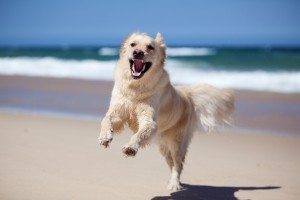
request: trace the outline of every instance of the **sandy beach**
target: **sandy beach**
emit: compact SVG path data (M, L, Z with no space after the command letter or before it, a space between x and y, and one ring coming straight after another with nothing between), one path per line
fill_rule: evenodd
M139 151L135 158L126 158L121 154L121 149L129 137L128 133L117 136L109 149L100 148L97 143L97 138L99 130L99 123L91 121L60 119L23 115L0 114L0 161L0 199L157 199L208 199L212 200L225 199L298 199L300 194L298 189L300 185L299 176L299 152L300 138L279 136L232 133L222 133L206 135L196 135L191 145L184 170L182 180L186 189L181 191L170 194L166 188L169 172L155 145Z
M170 172L155 144L145 149L140 150L135 158L125 158L120 150L130 137L131 133L127 132L116 137L109 149L100 148L97 142L101 117L105 112L109 102L112 82L75 80L69 79L37 78L16 76L0 76L0 103L2 111L0 115L0 199L151 199L155 200L174 199L206 199L210 200L237 199L299 199L300 140L299 135L299 94L285 94L261 92L236 91L237 103L237 110L235 114L235 119L237 126L230 130L209 134L196 134L190 147L182 178L183 185L186 189L171 194L166 187ZM68 113L67 117L62 117L61 113ZM45 111L53 111L50 115ZM81 115L83 119L75 119ZM8 110L12 108L17 110Z

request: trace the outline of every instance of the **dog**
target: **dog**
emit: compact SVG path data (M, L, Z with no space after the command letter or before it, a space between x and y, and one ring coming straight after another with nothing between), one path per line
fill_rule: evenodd
M164 64L166 59L166 45L161 34L159 32L154 39L145 33L133 33L125 39L120 48L120 54L115 71L115 81L109 108L101 123L101 129L99 139L99 144L108 147L113 138L113 135L122 131L127 124L134 133L127 144L121 149L126 156L135 156L139 148L147 146L154 135L159 146L160 152L164 157L171 171L171 177L169 182L168 189L175 191L181 189L180 178L185 158L189 144L194 133L200 130L208 131L220 124L228 123L231 118L230 116L234 109L234 96L232 91L228 89L222 89L204 84L189 86L178 86L174 87L171 83L167 72L164 68Z

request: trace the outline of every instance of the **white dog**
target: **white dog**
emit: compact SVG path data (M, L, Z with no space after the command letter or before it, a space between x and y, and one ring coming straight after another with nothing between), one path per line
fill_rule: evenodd
M180 176L188 146L192 137L193 133L199 129L199 125L207 130L214 127L215 125L227 122L234 108L234 98L231 91L224 89L220 89L207 85L200 85L175 87L171 85L168 74L164 68L164 64L166 56L166 46L162 36L158 33L155 39L144 33L133 33L123 43L120 50L120 58L117 65L115 73L115 82L109 109L101 123L101 130L99 138L100 144L107 147L113 138L113 134L121 131L126 124L134 133L129 142L123 147L123 153L128 156L135 156L139 148L144 146L149 143L151 138L156 135L161 154L165 157L167 163L171 171L171 177L168 188L172 190L180 190Z

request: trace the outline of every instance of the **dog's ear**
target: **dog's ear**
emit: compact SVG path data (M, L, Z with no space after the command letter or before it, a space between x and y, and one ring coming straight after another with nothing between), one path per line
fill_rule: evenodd
M159 45L160 47L165 48L166 46L162 35L160 35L162 34L158 32L156 36L155 40Z
M162 65L164 64L166 57L166 45L162 35L160 35L162 34L158 32L155 39L156 43L158 44L160 48L159 47L162 56L160 57L160 61Z

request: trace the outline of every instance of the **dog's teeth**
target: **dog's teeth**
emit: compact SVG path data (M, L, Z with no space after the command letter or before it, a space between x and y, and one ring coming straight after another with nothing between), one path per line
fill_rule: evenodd
M141 72L133 72L132 74L135 76L140 76Z

